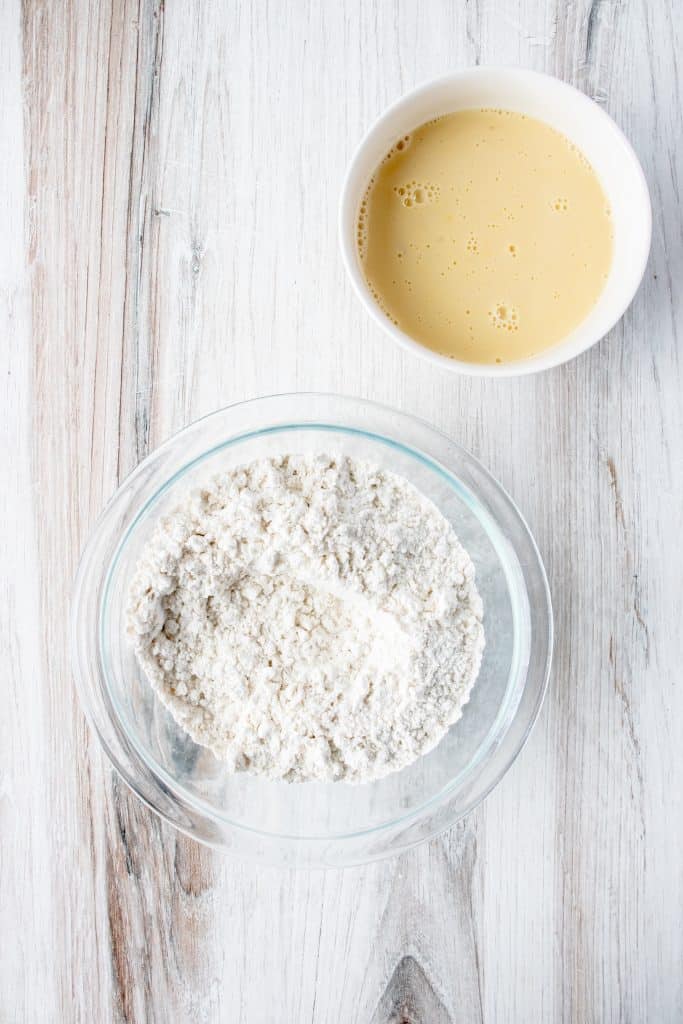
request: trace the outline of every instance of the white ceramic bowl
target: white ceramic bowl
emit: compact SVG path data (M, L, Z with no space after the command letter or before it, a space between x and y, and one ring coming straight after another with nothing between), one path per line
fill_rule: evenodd
M371 127L353 157L344 185L340 210L340 240L344 262L358 296L370 314L397 343L439 366L471 375L505 377L540 371L556 366L582 353L607 333L621 317L636 293L647 263L651 236L651 209L648 189L638 157L617 125L595 102L573 87L553 77L523 69L477 67L447 75L420 86L397 101ZM395 326L380 309L366 282L357 251L356 234L359 207L372 175L396 140L431 119L457 110L493 107L521 112L550 124L577 145L593 166L611 205L614 231L613 262L604 290L588 316L560 343L532 357L501 365L478 364L461 361L432 352Z

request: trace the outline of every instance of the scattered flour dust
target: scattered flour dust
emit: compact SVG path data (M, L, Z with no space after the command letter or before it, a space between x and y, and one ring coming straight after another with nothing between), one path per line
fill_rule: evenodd
M128 626L138 659L157 694L191 737L228 764L229 768L293 782L313 780L365 782L400 769L434 747L461 714L479 670L484 643L481 601L475 586L473 564L441 512L403 478L367 462L336 456L288 455L256 461L214 478L161 520L138 565L129 593Z

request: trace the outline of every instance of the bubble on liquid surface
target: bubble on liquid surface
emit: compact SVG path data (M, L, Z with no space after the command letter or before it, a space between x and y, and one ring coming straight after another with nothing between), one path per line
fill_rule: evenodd
M374 176L371 180L361 201L358 214L356 231L357 245L361 259L365 258L367 246L367 217L370 192L374 184Z
M393 187L393 191L403 206L409 208L419 206L438 201L440 194L440 186L429 183L418 182L413 180L404 184Z
M493 309L489 311L489 317L492 323L497 329L506 330L509 332L516 332L519 327L519 317L517 309L513 306L505 302L501 302L495 305Z

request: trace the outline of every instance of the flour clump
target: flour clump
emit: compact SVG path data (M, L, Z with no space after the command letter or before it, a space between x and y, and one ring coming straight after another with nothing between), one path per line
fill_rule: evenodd
M216 476L160 521L139 562L129 592L128 630L139 661L155 691L189 735L235 770L293 782L310 780L366 782L402 768L435 746L461 714L480 667L484 643L481 602L475 585L473 564L444 516L405 479L368 462L343 456L288 455L259 460Z

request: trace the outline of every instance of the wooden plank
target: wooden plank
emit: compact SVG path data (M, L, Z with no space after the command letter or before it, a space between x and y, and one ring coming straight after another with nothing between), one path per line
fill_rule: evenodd
M3 645L11 675L5 714L0 721L2 884L0 892L2 1020L286 1021L675 1020L683 1018L683 843L683 763L675 725L683 712L681 618L682 430L680 357L681 288L681 12L673 0L654 4L510 0L494 4L372 0L283 8L267 4L195 5L190 0L53 4L4 0L0 38L3 124L0 201L0 315L5 336L2 381L7 436L2 465ZM76 706L66 639L69 594L77 557L96 515L121 478L151 449L189 420L242 397L291 389L325 389L365 395L426 417L479 455L519 501L548 564L559 634L552 690L525 754L485 804L446 836L392 861L343 872L286 872L233 864L173 834L115 782ZM525 64L577 83L614 115L637 147L651 186L655 216L652 258L643 287L624 319L599 346L573 363L539 377L501 383L448 377L393 349L360 310L344 277L336 241L336 207L345 164L364 129L392 98L422 79L472 63Z

